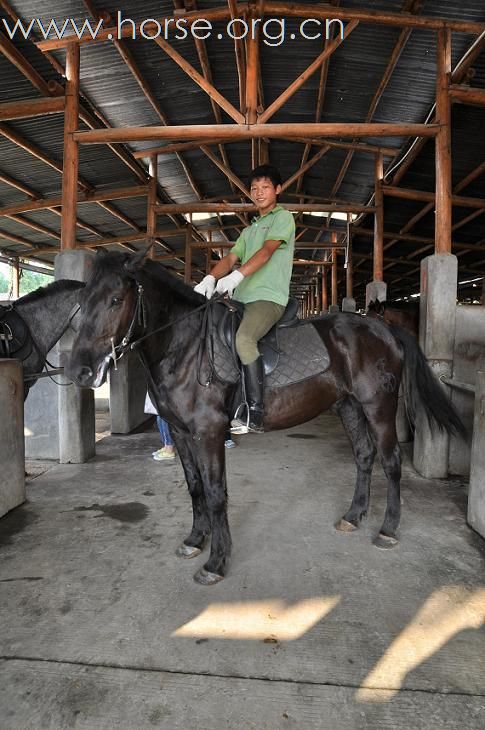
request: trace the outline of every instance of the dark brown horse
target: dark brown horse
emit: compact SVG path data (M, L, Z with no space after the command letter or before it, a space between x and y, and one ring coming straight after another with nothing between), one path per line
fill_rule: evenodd
M160 264L129 254L99 252L96 258L91 278L81 296L82 325L75 341L71 360L66 372L81 386L98 387L104 380L111 362L129 348L131 342L145 335L138 350L149 370L150 393L162 417L168 421L182 462L193 506L193 528L176 552L180 557L191 558L201 553L207 538L211 533L211 551L207 562L194 576L198 582L208 585L219 581L226 573L231 544L227 512L224 436L231 416L230 407L234 387L213 380L209 386L198 378L199 369L207 366L207 354L199 350L202 314L209 305L205 299L166 271ZM391 547L397 543L396 533L400 518L400 493L401 461L395 426L398 391L403 367L407 404L412 418L417 406L423 407L430 423L438 428L463 433L462 424L443 393L415 341L403 330L391 329L379 321L352 314L341 313L310 320L328 349L332 364L323 374L285 387L265 389L265 430L285 429L306 422L331 407L339 414L352 445L357 469L357 480L351 506L336 527L345 531L355 530L368 509L372 465L377 451L388 480L387 507L382 527L375 543L379 547Z
M377 299L370 302L366 314L372 317L381 318L389 324L396 325L405 329L417 339L419 336L419 302L413 301L394 302L390 303Z

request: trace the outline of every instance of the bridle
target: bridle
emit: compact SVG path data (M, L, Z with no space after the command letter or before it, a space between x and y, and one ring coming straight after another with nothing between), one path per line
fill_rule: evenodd
M126 334L118 345L114 345L114 337L110 337L111 343L111 351L106 357L107 360L111 360L116 370L118 361L129 351L133 351L137 350L142 342L156 334L188 318L203 309L208 309L211 300L207 300L201 305L192 310L186 314L171 320L163 325L149 332L146 332L147 322L146 296L143 286L140 282L136 282L136 302L132 318L128 327ZM142 334L134 339L135 331Z

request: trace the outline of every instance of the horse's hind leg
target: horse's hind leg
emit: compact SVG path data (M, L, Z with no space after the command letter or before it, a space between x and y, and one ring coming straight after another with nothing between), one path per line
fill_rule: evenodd
M357 468L357 476L354 494L350 508L336 526L338 530L348 532L357 529L363 516L367 513L369 504L371 475L376 449L368 431L366 418L361 405L351 395L336 404L335 409L340 416L345 430L351 443Z
M204 546L206 539L210 533L210 521L201 478L198 467L190 449L191 436L172 428L171 433L181 460L192 502L193 516L193 523L191 532L178 547L176 551L177 556L184 558L193 558L200 554Z
M397 392L395 398L387 394L385 401L379 403L367 404L363 406L372 437L376 445L383 469L388 480L387 499L387 506L384 521L379 534L374 543L377 547L385 549L394 547L398 542L396 534L400 521L401 506L400 501L401 455L396 433L395 420L397 405Z

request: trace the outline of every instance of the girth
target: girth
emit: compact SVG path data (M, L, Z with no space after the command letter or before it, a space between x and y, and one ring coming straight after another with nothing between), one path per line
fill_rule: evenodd
M15 358L23 361L28 358L32 351L33 347L33 341L28 327L24 320L15 310L12 306L2 306L0 309L0 357L5 358Z
M245 305L234 300L220 300L214 300L214 326L221 341L226 345L233 355L234 361L238 361L235 345L235 335L241 321ZM297 325L299 321L297 317L298 307L298 300L291 297L281 318L257 344L264 363L265 374L268 375L274 371L278 365L280 354L278 343L278 329Z

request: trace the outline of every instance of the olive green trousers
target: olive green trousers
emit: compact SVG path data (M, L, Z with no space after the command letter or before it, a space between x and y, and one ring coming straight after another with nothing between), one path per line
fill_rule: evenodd
M282 316L286 307L271 301L261 300L245 304L245 311L240 325L236 334L236 349L241 361L243 365L248 365L255 361L259 356L257 344L258 342Z

